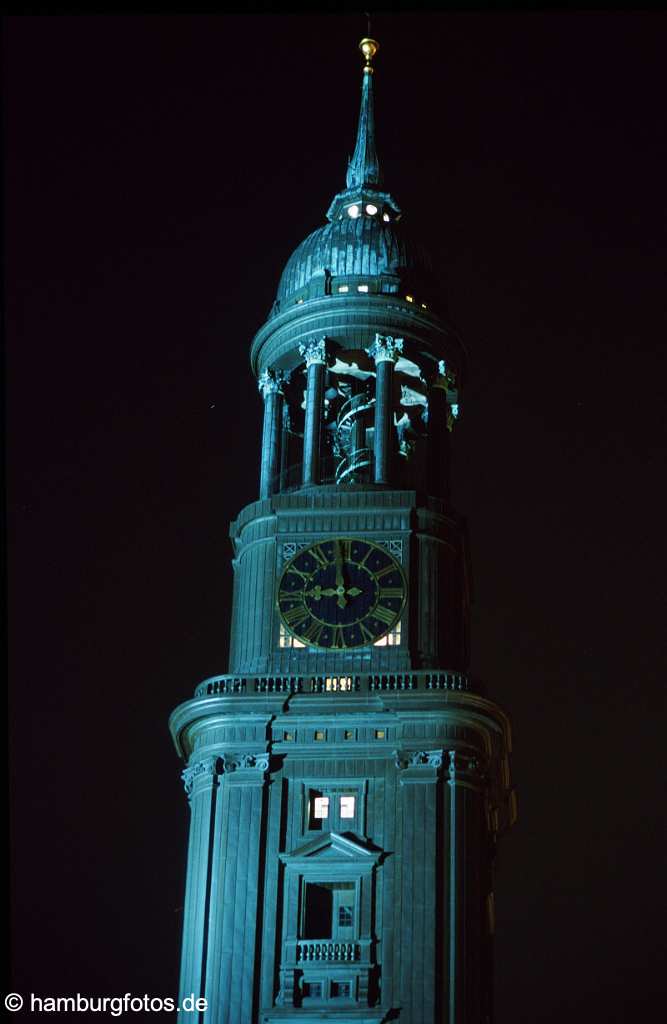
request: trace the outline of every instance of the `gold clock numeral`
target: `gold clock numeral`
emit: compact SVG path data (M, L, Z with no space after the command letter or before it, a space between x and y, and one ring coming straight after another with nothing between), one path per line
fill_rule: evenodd
M369 631L366 627L363 622L359 622L359 627L364 641L373 642L376 638L374 634Z
M387 625L393 622L396 616L396 612L379 604L372 613L374 617Z
M296 606L285 610L281 608L281 613L286 623L291 626L309 616L309 613L302 603Z
M309 553L320 567L321 568L325 568L329 563L329 562L320 545L318 545L310 549Z
M366 561L373 552L374 551L373 547L369 547L368 551L366 553L359 563L357 564L361 567L364 567Z
M293 601L302 597L300 590L294 591L282 590L279 592L278 599L280 603L286 601Z
M321 636L324 630L324 626L314 620L307 629L301 633L303 639L314 645L318 645Z
M388 574L396 571L396 567L394 565L390 565L374 572L375 578L379 579Z
M382 601L382 599L396 598L401 599L403 596L403 589L399 587L389 588L380 588L379 593L379 597Z
M344 648L347 646L344 639L343 628L340 626L335 626L333 632L333 638L332 647L337 648Z
M286 577L293 573L299 577L304 581L308 581L310 577L310 574L306 573L292 565L286 572Z

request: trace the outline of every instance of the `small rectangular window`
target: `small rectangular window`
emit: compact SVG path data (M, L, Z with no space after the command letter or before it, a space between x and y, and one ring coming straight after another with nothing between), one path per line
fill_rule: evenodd
M341 819L352 819L355 815L355 796L346 795L340 797L340 815Z
M375 738L381 740L386 738L386 731L383 729L378 729L380 730L375 730Z
M292 732L284 732L283 736L283 740L289 742L294 741L294 733Z
M339 927L353 927L353 912L351 907L342 905L338 909L338 923Z
M351 982L331 982L331 994L332 998L350 999L351 995Z
M354 730L344 730L344 739L347 740L353 740L354 738Z
M340 285L342 286L338 286L338 292L341 293L345 293L349 292L349 286L345 285Z
M368 293L369 291L369 286L366 284L361 284L357 286L357 288L358 292L363 293Z
M313 805L313 817L317 819L326 819L329 815L329 797L315 797Z
M279 648L303 648L306 646L290 633L286 628L283 623L280 623L279 630Z
M309 983L304 983L303 988L303 993L305 998L322 999L322 982L311 982Z
M325 731L321 730L316 730L314 736L315 741L324 741L326 737Z

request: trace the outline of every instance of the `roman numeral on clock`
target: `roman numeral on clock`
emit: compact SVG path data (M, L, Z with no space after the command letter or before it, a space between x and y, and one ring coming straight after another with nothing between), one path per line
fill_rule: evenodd
M396 617L396 611L385 607L381 605L378 605L373 612L374 617L387 625L393 622Z
M401 599L403 596L403 592L402 588L398 587L392 588L391 586L387 588L380 588L379 592L379 596L380 600L384 599L393 598Z
M321 546L317 545L308 552L316 562L320 568L325 568L329 563L329 561L322 549Z
M309 628L300 634L303 639L315 645L318 645L321 636L324 630L324 626L314 620L308 627Z
M309 617L309 613L302 603L288 609L281 609L282 616L286 623L291 626Z

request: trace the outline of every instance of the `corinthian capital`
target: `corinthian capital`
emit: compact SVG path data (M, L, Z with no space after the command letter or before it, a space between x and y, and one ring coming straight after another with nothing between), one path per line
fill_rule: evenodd
M218 774L218 766L219 758L214 755L188 765L181 774L188 800L192 793L195 783L198 779L211 778L214 782Z
M258 388L264 399L270 394L281 394L283 385L285 381L285 374L280 370L267 369L263 371L258 380Z
M314 364L326 365L327 360L326 345L326 340L323 336L320 340L312 340L299 345L299 354L305 357L306 366L309 367Z
M370 356L374 359L376 364L383 361L388 361L395 363L403 349L404 339L400 338L394 338L390 336L383 336L378 333L375 337L373 344L366 350Z

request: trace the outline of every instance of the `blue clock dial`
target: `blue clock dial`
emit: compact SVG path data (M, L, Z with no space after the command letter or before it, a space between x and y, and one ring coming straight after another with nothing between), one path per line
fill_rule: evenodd
M279 581L278 608L282 621L290 633L309 646L341 649L365 646L373 643L394 627L402 612L407 592L404 574L398 562L381 547L368 541L351 538L336 538L313 545L296 554L285 568Z

